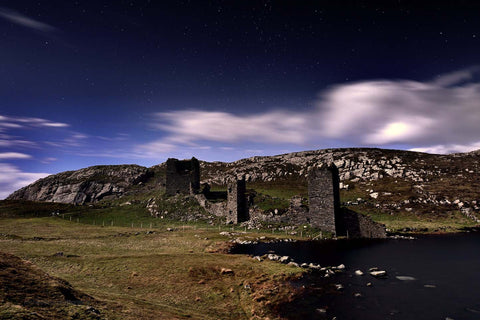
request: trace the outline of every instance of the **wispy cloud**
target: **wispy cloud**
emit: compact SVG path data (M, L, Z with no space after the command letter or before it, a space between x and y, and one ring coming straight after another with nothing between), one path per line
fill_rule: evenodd
M58 29L50 25L40 21L34 19L22 14L17 11L2 7L0 7L0 17L6 20L21 26L28 28L44 33L51 33L59 31Z
M47 173L39 173L23 172L17 167L10 164L4 163L0 163L0 199L4 199L14 191L39 179L44 177L48 175Z
M155 116L158 122L153 125L157 128L168 132L171 134L169 138L170 142L191 143L202 140L226 142L249 141L272 143L291 143L300 144L306 141L306 134L305 130L308 130L308 119L304 114L288 111L279 110L260 114L242 115L236 115L231 113L207 111L178 111L163 113L157 113ZM299 130L299 128L304 128L304 130Z
M0 128L4 127L7 128L20 128L28 126L31 127L53 127L62 128L69 127L69 124L66 123L56 122L49 120L40 118L24 117L13 117L0 115Z
M183 110L155 114L152 123L153 127L163 132L164 137L139 147L148 150L172 150L183 147L209 143L258 143L284 145L288 144L314 147L323 141L335 141L340 145L365 146L385 146L400 144L423 150L447 152L469 151L480 146L480 83L478 79L479 67L474 67L439 76L432 80L423 82L408 80L374 80L336 85L320 93L314 109L300 112L280 110L242 115L225 112L194 110Z
M32 156L27 154L15 152L1 152L0 155L0 159L30 159L31 157Z

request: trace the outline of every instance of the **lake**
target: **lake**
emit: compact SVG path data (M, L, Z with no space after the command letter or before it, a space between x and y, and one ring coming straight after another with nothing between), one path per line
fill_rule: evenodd
M308 262L318 263L323 266L335 266L341 264L346 265L346 272L328 279L313 274L306 277L299 285L305 285L310 289L304 300L290 307L289 313L292 318L345 319L367 320L388 319L480 319L480 233L419 236L416 240L346 240L285 243L263 243L255 245L244 245L235 249L235 253L261 255L271 252L292 257L297 263ZM381 270L386 270L388 276L384 279L377 279L367 273L370 267L377 267ZM339 291L333 290L316 290L333 284L342 284L344 289ZM364 272L364 276L358 276L354 273L357 269ZM299 313L295 317L295 307Z

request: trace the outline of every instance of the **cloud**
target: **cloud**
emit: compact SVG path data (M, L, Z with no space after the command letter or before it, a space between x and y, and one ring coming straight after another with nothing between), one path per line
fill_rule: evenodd
M27 154L15 152L2 152L4 153L0 153L0 159L27 159L31 158L31 156Z
M477 69L465 70L440 77L434 82L422 82L403 80L394 81L388 80L365 81L352 84L335 86L323 94L317 105L321 114L319 125L322 129L322 136L349 141L354 144L382 146L396 144L403 144L410 145L415 148L435 146L445 146L444 150L451 149L455 146L474 146L480 139L480 128L478 124L480 120L480 83L471 81L457 85L453 84L466 79L473 79Z
M299 112L279 110L241 115L225 112L186 110L158 113L153 117L152 126L166 135L162 138L141 147L148 149L159 146L167 150L208 142L229 143L259 143L281 145L289 144L293 145L317 147L327 141L333 142L339 145L388 147L394 145L404 145L408 148L419 148L442 153L451 152L469 151L480 146L480 83L478 79L479 67L472 67L436 77L430 81L396 80L371 80L352 83L335 85L320 93L313 109Z
M14 128L35 127L50 127L63 128L71 126L66 123L55 122L45 119L40 118L24 117L14 117L4 116L0 115L0 131L2 127L9 128Z
M288 143L301 144L305 142L305 130L308 120L304 114L288 111L280 110L261 114L245 115L236 115L231 113L210 111L179 111L163 113L157 113L155 116L158 121L154 126L171 134L168 140L172 142L191 144L195 141L205 140L210 141L228 142L249 141L272 143ZM300 131L299 128L305 128Z
M46 173L34 173L24 172L20 170L16 167L10 164L4 163L0 163L0 199L4 199L13 192L35 181L48 175L50 175Z
M462 153L480 149L480 142L476 142L466 145L455 144L441 145L434 145L434 146L414 148L410 149L410 151L422 152L436 154Z
M52 26L26 16L18 12L4 7L0 7L0 17L6 20L21 26L45 33L53 33L59 30Z

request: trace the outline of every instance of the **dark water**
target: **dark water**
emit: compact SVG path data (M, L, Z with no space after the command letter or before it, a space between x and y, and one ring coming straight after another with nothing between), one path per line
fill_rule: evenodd
M327 266L345 264L347 269L345 273L328 279L329 283L341 283L345 287L344 291L316 294L313 289L300 308L310 309L298 311L307 314L306 318L331 319L336 316L338 320L347 319L367 320L386 319L480 319L480 233L467 233L466 234L422 236L415 240L353 241L355 240L319 242L307 242L264 244L239 247L236 253L244 253L260 255L273 251L279 255L288 255L298 262L312 262ZM312 288L327 286L327 280L313 274L304 280L304 284ZM388 275L387 279L378 279L369 275L367 270L372 267L378 267L382 270L386 270ZM416 280L402 281L395 276L407 276ZM353 275L358 268L366 274L362 276ZM319 308L326 308L326 315L315 311ZM354 293L360 293L362 297L354 297ZM372 287L366 286L370 282Z

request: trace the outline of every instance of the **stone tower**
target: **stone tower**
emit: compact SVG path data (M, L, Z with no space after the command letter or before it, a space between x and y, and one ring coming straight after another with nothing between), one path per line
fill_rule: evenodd
M193 194L198 193L200 186L200 172L199 161L193 157L189 160L180 160L172 158L169 158L166 163L166 194L171 196L177 194Z
M246 195L246 183L244 177L240 180L236 179L228 184L227 189L227 223L231 223L236 224L249 220L249 212L247 200Z
M307 221L312 226L328 232L336 233L341 226L339 191L339 175L337 167L332 163L331 165L318 168L314 168L309 171L308 180L309 210L306 217Z

